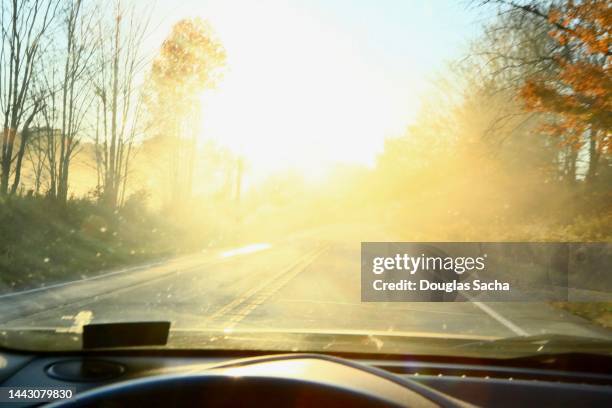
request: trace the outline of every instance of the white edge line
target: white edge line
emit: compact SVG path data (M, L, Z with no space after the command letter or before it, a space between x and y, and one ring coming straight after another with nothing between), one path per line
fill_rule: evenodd
M77 283L91 281L119 274L130 272L141 269L155 267L163 264L171 260L175 260L181 257L177 257L158 261L147 264L142 264L117 270L103 274L81 279L57 283L52 285L39 287L16 292L11 292L4 294L0 294L0 299L8 298L20 295L29 294L65 286ZM254 252L269 248L272 244L253 244L257 247ZM250 245L246 247L251 247L254 245ZM238 249L244 249L245 247Z
M61 287L83 282L91 281L115 275L125 273L131 272L139 269L148 268L158 266L166 262L167 261L158 261L152 263L130 267L91 277L59 283L47 286L43 286L26 290L16 292L12 292L0 295L0 299L21 295L33 293Z

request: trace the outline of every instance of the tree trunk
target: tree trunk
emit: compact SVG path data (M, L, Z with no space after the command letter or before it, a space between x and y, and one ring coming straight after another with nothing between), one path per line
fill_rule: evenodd
M112 74L113 81L111 95L111 140L109 154L109 167L105 189L105 195L107 204L112 207L116 207L117 202L116 157L118 125L118 109L119 61L120 43L119 45L121 16L118 11L116 18L116 22L114 40L114 50Z
M600 152L598 148L597 138L598 136L598 131L591 129L589 133L589 160L587 173L585 179L587 183L591 183L595 181L597 177L600 158Z
M28 117L25 122L21 134L21 139L17 156L15 168L15 173L13 181L11 188L11 194L15 194L19 186L23 159L26 151L28 140L30 136L30 126L35 116L38 112L38 104L36 104Z
M23 158L25 153L28 140L30 132L27 127L23 129L21 136L21 140L17 156L15 168L15 172L10 192L12 195L16 194L20 181L21 171Z
M577 168L576 164L578 157L578 152L573 147L569 146L566 149L567 151L565 159L566 163L565 166L566 170L565 173L566 181L569 185L573 185L576 181L576 168Z

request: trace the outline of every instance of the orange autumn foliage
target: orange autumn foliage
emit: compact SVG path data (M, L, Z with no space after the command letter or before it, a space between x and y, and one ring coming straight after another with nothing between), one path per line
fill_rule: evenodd
M224 48L214 35L208 23L199 18L181 20L175 24L169 36L163 43L158 56L153 62L149 82L150 87L147 101L151 106L155 101L158 105L157 114L166 112L170 106L182 113L186 110L192 109L198 102L198 97L202 91L215 85L221 76L226 57Z
M585 0L579 2L567 1L556 7L551 8L548 13L548 20L552 27L549 34L557 45L553 53L553 58L557 64L556 73L528 78L520 93L528 110L556 114L557 119L542 130L554 135L561 136L564 142L577 148L581 147L584 133L588 130L597 138L597 151L609 154L612 150L612 74L611 70L612 56L610 41L610 29L612 25L612 3L606 0Z

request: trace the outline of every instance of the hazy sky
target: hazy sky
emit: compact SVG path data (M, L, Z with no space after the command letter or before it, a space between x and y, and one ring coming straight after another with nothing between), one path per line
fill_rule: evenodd
M214 139L247 157L253 168L263 171L292 166L315 172L336 161L371 163L386 137L399 133L414 117L419 105L419 96L427 87L427 80L449 60L465 51L468 40L478 33L479 16L462 1L356 0L297 0L291 1L269 0L209 0L167 1L157 0L151 22L155 30L149 38L148 47L157 48L174 23L181 18L199 16L209 21L226 48L228 56L228 70L224 80L217 89L208 93L202 120L204 128L202 137Z

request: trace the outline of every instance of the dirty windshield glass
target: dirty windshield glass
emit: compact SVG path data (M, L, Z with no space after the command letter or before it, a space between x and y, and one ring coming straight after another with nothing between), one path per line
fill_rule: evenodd
M321 1L11 0L2 2L0 53L0 345L11 349L81 349L87 330L109 323L169 322L169 348L376 352L498 356L577 351L612 353L612 199L612 85L609 1ZM126 347L131 344L105 344L100 334L98 347Z

